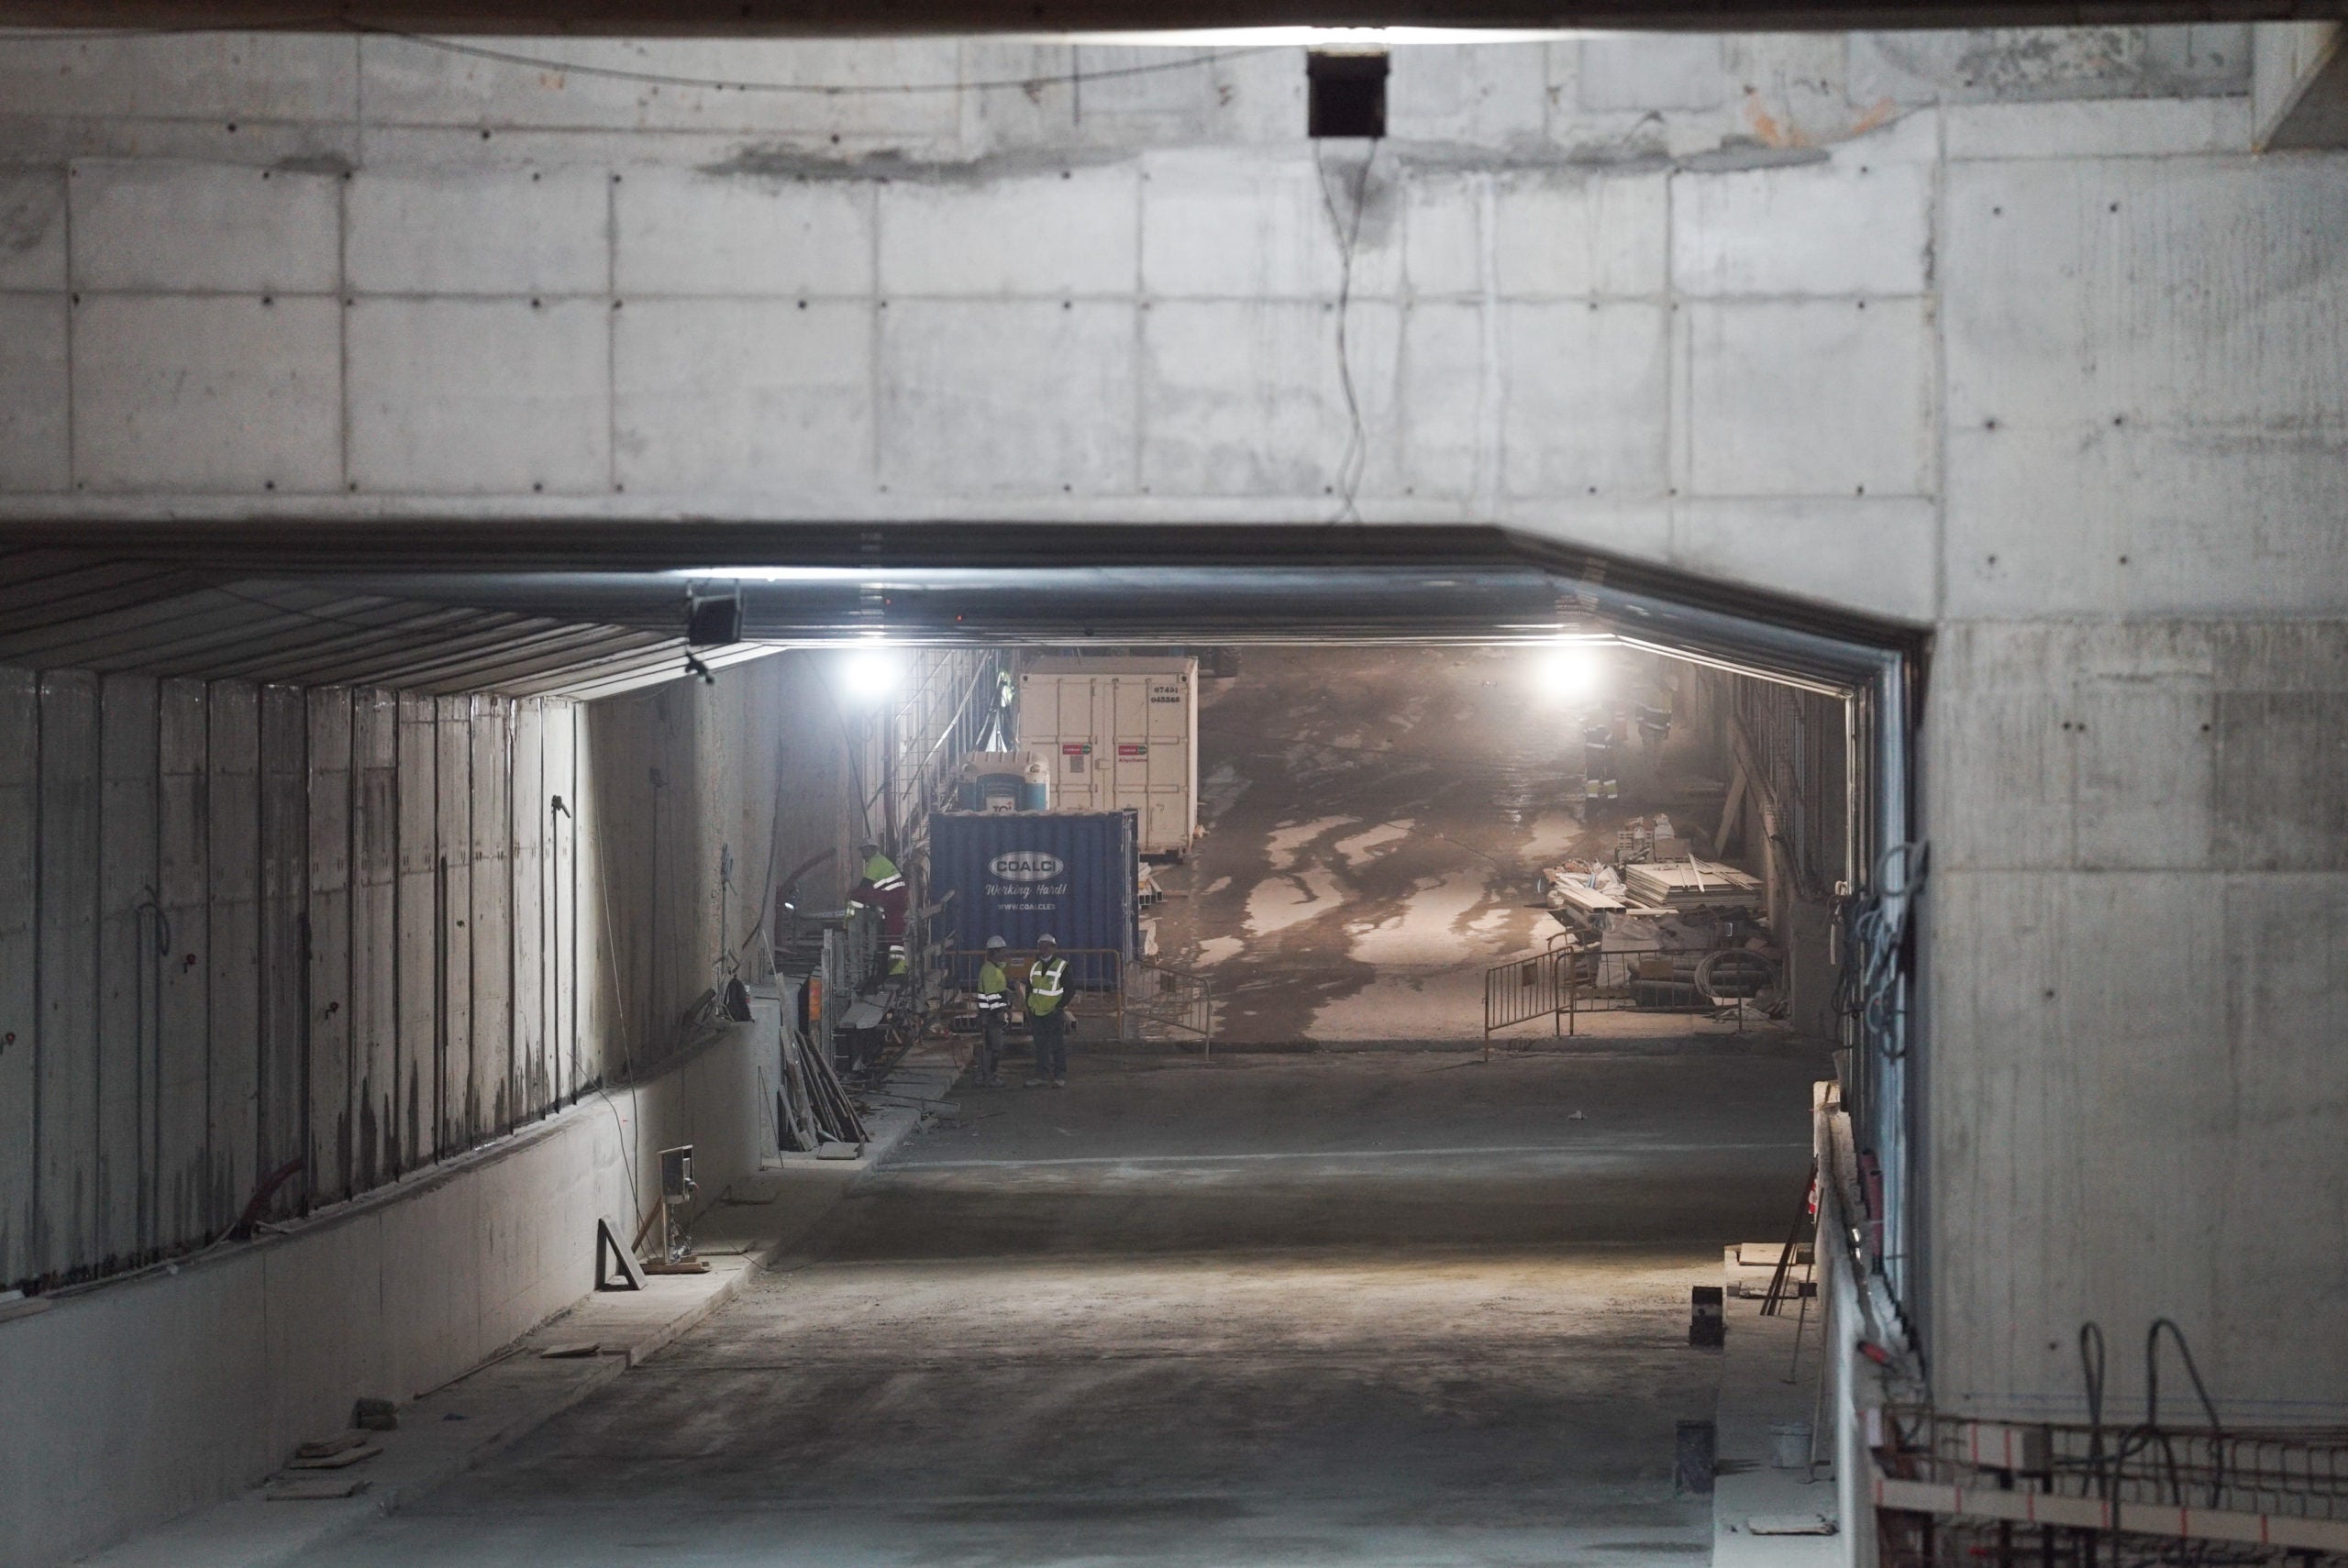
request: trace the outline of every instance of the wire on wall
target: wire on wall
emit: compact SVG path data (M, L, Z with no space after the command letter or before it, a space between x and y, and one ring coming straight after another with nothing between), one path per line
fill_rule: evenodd
M560 61L512 50L366 24L351 24L359 31L452 54L532 70L640 84L725 92L827 96L914 95L998 91L1038 92L1056 85L1075 88L1078 79L1073 73L1036 72L1016 77L957 82L816 83L712 78ZM1228 60L1265 52L1261 48L1213 50L1148 64L1082 72L1080 79L1091 82L1156 75L1202 68Z
M794 83L699 76L560 60L327 15L260 27L234 28L213 26L127 29L60 29L34 32L0 31L0 43L73 43L126 40L215 33L296 35L347 30L450 54L525 69L593 79L705 91L835 97L956 94L965 92L1022 91L1033 94L1056 86L1080 91L1080 83L1143 77L1199 69L1230 60L1270 52L1272 46L1210 50L1167 61L1102 70L1034 72L1024 76L965 81L917 83Z
M1340 499L1332 523L1360 522L1357 500L1368 461L1367 434L1351 361L1349 332L1350 293L1368 187L1379 143L1373 138L1354 182L1349 216L1341 215L1328 179L1321 139L1313 140L1316 182L1341 254L1335 330L1339 378L1348 420L1348 438L1333 486Z

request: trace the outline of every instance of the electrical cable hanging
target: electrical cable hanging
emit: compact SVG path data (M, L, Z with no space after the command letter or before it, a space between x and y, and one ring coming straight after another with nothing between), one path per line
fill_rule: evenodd
M327 14L243 27L225 27L217 23L123 28L91 28L37 30L0 30L0 43L37 43L136 40L155 38L176 38L210 33L231 34L298 34L340 29L348 24L338 15Z
M250 33L296 36L345 30L499 64L571 76L692 90L829 97L942 94L967 92L1020 91L1036 94L1051 87L1077 88L1079 83L1145 77L1207 67L1230 60L1272 52L1270 46L1211 50L1171 61L1078 72L1039 72L1022 76L960 82L905 83L790 83L696 76L559 60L328 15L252 28L194 27L127 29L60 29L39 32L0 32L0 43L54 43L183 37L206 33Z
M2124 1433L2114 1446L2106 1448L2104 1413L2107 1386L2105 1340L2100 1325L2092 1320L2081 1323L2078 1344L2089 1430L2086 1463L2097 1498L2110 1503L2118 1497L2121 1471L2128 1460L2158 1445L2171 1503L2185 1507L2185 1487L2172 1436L2159 1425L2159 1345L2165 1330L2175 1343L2202 1409L2210 1435L2211 1461L2208 1507L2222 1507L2225 1489L2225 1447L2216 1406L2202 1378L2184 1332L2175 1320L2163 1316L2152 1320L2145 1339L2145 1413L2143 1421Z
M999 91L1040 92L1043 88L1075 84L1072 74L1041 72L1019 77L947 83L803 83L708 78L556 60L365 23L350 23L354 30L445 52L527 69L648 85L708 90L835 97L929 94ZM1200 68L1232 59L1266 52L1262 48L1212 50L1175 61L1083 72L1081 80L1092 82L1154 75Z
M1335 484L1340 504L1331 523L1360 522L1357 498L1368 462L1367 436L1352 368L1349 336L1349 310L1352 281L1368 186L1380 141L1373 138L1355 181L1350 222L1341 216L1329 186L1321 140L1312 142L1316 182L1340 251L1340 275L1336 311L1336 341L1340 383L1346 408L1349 428L1346 448L1338 467Z
M1928 871L1924 846L1910 841L1889 846L1879 860L1873 894L1845 899L1839 911L1845 960L1836 977L1834 1005L1839 1012L1856 1021L1864 1039L1886 1060L1898 1060L1906 1055L1906 1046L1895 1043L1893 1025L1899 1008L1899 985L1909 910Z

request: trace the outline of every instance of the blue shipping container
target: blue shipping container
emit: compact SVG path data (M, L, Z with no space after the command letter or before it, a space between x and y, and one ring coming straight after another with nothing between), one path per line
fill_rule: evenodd
M1014 952L1031 951L1037 937L1049 932L1071 956L1071 978L1080 988L1100 989L1117 984L1120 962L1138 953L1138 829L1133 812L1093 813L936 813L931 818L928 889L932 900L947 900L936 921L947 947L975 952L992 935L1002 935ZM1091 955L1087 950L1112 950L1118 959Z

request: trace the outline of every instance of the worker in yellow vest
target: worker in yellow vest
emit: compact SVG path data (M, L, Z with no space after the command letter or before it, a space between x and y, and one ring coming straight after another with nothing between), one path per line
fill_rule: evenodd
M1069 962L1058 953L1056 938L1047 933L1037 938L1037 954L1030 966L1026 981L1026 1011L1035 1049L1035 1075L1026 1082L1029 1088L1049 1085L1065 1088L1067 1081L1066 1032L1069 1015L1066 1008Z
M985 944L985 955L977 974L974 994L980 1037L974 1085L991 1088L999 1085L998 1066L1005 1046L1012 1005L1012 988L1006 966L1007 944L1003 936L991 936Z
M905 932L909 896L907 883L895 863L882 852L878 843L869 840L858 846L863 862L858 883L851 889L847 899L851 907L875 909L880 915L884 939L888 947L888 976L902 976L907 972Z

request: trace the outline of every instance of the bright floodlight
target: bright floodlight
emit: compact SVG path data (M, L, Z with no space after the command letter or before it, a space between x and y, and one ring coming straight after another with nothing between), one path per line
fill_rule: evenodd
M1545 688L1554 695L1567 699L1586 699L1597 693L1602 682L1606 660L1601 646L1586 643L1571 643L1554 647L1543 657L1542 675Z
M885 696L896 687L900 673L897 657L886 649L868 648L850 653L844 660L842 673L845 687L851 695L862 701L876 701Z

